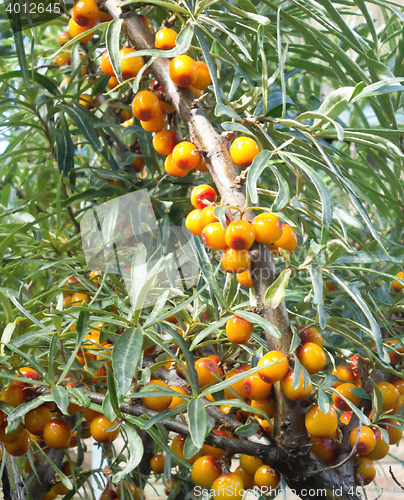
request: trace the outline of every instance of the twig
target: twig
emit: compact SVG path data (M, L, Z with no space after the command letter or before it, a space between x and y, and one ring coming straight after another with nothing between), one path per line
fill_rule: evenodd
M404 491L404 488L397 479L394 474L392 468L392 466L389 466L389 472L394 482Z

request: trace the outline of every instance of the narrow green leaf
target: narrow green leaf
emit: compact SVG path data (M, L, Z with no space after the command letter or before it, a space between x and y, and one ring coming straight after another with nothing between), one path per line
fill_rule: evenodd
M270 307L275 309L279 306L283 299L284 299L290 276L292 272L290 269L284 269L275 281L267 290L265 296L265 304Z
M103 146L100 141L99 136L98 138L94 129L94 124L86 112L85 108L81 109L77 106L75 108L65 105L60 105L60 107L74 122L80 131L84 136L94 150L98 152L102 152ZM88 114L91 116L91 113Z
M53 399L56 404L62 413L66 415L68 414L67 409L67 408L69 404L69 397L68 393L64 387L54 385L56 386L52 386L51 391Z
M137 432L136 428L132 424L126 423L125 426L128 442L129 458L125 466L122 470L115 474L112 480L115 484L116 483L120 482L126 475L131 473L138 465L143 457L144 449L142 440Z
M205 407L203 403L200 399L192 399L188 406L188 418L191 437L193 442L198 449L202 448L205 439L206 433L206 411Z
M272 157L272 152L267 150L263 150L255 157L248 171L247 176L247 186L250 196L252 204L257 204L258 202L257 183L258 179L264 170L268 165Z
M107 28L105 38L106 46L113 69L118 80L121 84L123 81L122 79L121 62L119 54L120 50L120 39L123 21L123 19L113 19L109 24Z
M112 364L114 371L115 378L117 382L120 392L124 395L128 392L135 374L142 350L143 336L141 328L129 328L120 335L113 348L112 355Z

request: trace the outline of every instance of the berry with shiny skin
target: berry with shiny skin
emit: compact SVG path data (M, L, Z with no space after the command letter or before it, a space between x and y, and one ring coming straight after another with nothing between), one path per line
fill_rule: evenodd
M366 454L366 457L374 461L380 460L387 456L389 449L389 444L384 441L383 435L379 428L372 429L376 442L375 446L371 452Z
M348 382L350 383L354 383L355 381L355 375L352 370L348 365L340 365L336 367L336 369L332 371L332 374L339 378L341 380L337 382L332 386L335 388L343 384Z
M239 167L243 169L251 165L254 159L260 152L257 142L252 139L248 137L239 137L233 141L230 150L230 155L233 162Z
M112 20L114 18L107 13L100 10L99 9L98 21L101 23L108 22Z
M303 345L310 342L313 343L317 344L317 345L322 348L324 343L322 334L315 328L313 327L305 328L307 327L301 327L297 330L301 341L301 345Z
M343 383L336 388L337 391L354 405L357 406L360 404L361 399L352 392L356 387L353 383ZM343 411L350 411L351 409L349 405L337 394L334 393L332 396L334 405L339 409Z
M247 343L250 339L253 333L254 329L254 325L245 319L238 316L234 316L230 318L226 324L226 333L228 340L234 343L239 344L243 344Z
M181 87L188 87L194 84L197 79L198 75L198 67L196 63L193 59L186 55L182 55L172 59L169 68L169 75L172 81L177 85Z
M119 83L118 79L114 76L111 76L107 84L107 87L112 90L116 88L117 87Z
M181 178L186 176L189 172L178 168L174 163L172 159L172 154L170 154L166 157L165 162L165 164L164 164L166 172L170 175ZM201 232L203 228L202 226L201 230Z
M147 91L143 91L137 93L132 102L132 111L134 116L143 122L147 122L157 117L160 112L160 108L159 99L151 92Z
M237 280L241 285L246 287L249 288L253 288L253 283L249 269L247 269L247 270L241 273L238 273L236 276Z
M269 352L260 359L257 366L261 366L263 368L257 372L264 382L272 384L279 381L285 376L289 369L289 363L288 359L284 354L279 351L274 350Z
M399 398L400 393L396 386L388 382L380 382L376 384L381 391L383 396L383 412L390 411L388 410L393 410Z
M212 204L216 203L217 198L217 194L215 190L210 186L206 184L195 186L191 193L191 203L195 208L202 209Z
M374 449L376 445L376 440L373 431L370 427L366 426L362 426L362 429L359 431L359 426L353 429L350 434L350 445L352 449L357 441L356 452L360 455L366 455ZM359 438L357 439L359 433Z
M335 432L337 428L338 424L338 418L337 414L335 410L332 406L329 406L329 410L327 414L322 413L319 405L315 405L310 408L306 414L305 419L305 425L307 430L309 434L315 437L324 438L331 437Z
M59 54L55 57L54 63L55 62L57 65L62 66L69 66L71 63L71 54L67 52Z
M205 227L204 223L201 220L201 214L202 210L198 209L194 209L187 217L185 223L186 228L193 234L197 236L200 236Z
M71 427L67 422L57 419L52 419L45 425L43 433L43 437L46 445L52 448L60 449L65 448L69 445L70 440L72 433Z
M396 292L400 292L404 287L404 285L399 282L400 281L394 280L393 280L392 285L392 287ZM404 281L404 272L402 271L400 271L400 272L396 274L396 278L398 278Z
M140 70L144 65L144 61L142 56L133 55L137 52L133 49L129 48L124 48L119 51L119 55L121 63L121 68L122 76L123 80L125 80L136 77Z
M280 254L279 249L282 249L290 253L292 253L297 247L297 237L295 232L290 226L286 224L282 224L282 236L274 243L269 245L269 248L274 254L278 255Z
M163 130L167 124L167 118L165 114L161 112L161 109L160 111L156 116L156 117L148 121L140 121L140 123L143 129L148 132L159 132Z
M263 464L262 460L253 456L248 455L244 454L241 454L240 459L240 465L243 469L245 471L250 474L254 475L256 472Z
M69 32L63 31L58 36L58 42L61 47L65 45L69 40L70 39L70 35Z
M12 383L4 389L1 394L0 400L10 405L15 408L27 402L27 400L23 390L21 387L13 383Z
M369 458L361 456L361 457L356 458L355 463L354 462L355 468L354 477L356 485L361 486L365 486L371 483L374 479L376 475L376 469L373 463Z
M154 473L159 474L163 473L164 472L165 460L165 456L161 454L155 456L154 455L150 461L151 470L152 469Z
M117 419L113 422L109 421L104 415L100 415L92 420L90 425L90 429L91 435L96 442L103 443L110 443L114 441L118 438L120 430L119 427L114 430L110 432L106 432L117 424L119 420Z
M258 373L255 373L245 378L243 382L243 390L246 397L252 400L265 400L269 397L271 390L272 386L270 383L264 382Z
M324 351L321 347L314 343L309 342L299 347L296 351L296 354L300 362L306 369L309 374L314 374L318 372L323 369L326 364L327 360L326 355Z
M255 240L259 243L268 245L273 243L277 241L281 236L283 231L281 222L278 216L268 212L263 213L258 215L252 220L251 224L255 231Z
M194 88L198 90L204 90L208 88L212 83L212 81L208 67L204 62L198 61L196 63L198 70L198 75L196 80L193 85Z
M202 456L195 461L192 468L191 473L192 479L199 485L205 488L211 487L213 483L222 473L222 469L213 456Z
M178 133L171 129L169 130L164 130L156 133L155 137L153 139L153 146L156 151L160 154L166 156L171 154L174 148L178 143L180 139Z
M281 380L281 387L283 392L287 398L293 401L298 401L304 399L310 395L312 387L312 383L310 378L306 388L304 386L304 377L302 371L300 374L299 386L295 390L293 387L294 374L294 370L290 370Z
M176 45L176 39L178 35L173 29L169 28L163 28L156 32L155 39L155 48L162 50L169 50L173 49Z
M174 164L180 169L188 171L196 167L200 159L200 154L195 150L197 149L195 145L187 141L182 141L173 148L172 155Z
M49 408L44 405L39 406L39 407L29 411L25 416L24 420L24 424L29 433L38 436L42 435L46 424L51 420L54 414L50 410Z
M215 206L209 206L202 209L200 217L201 217L201 223L206 227L207 225L218 221L217 217L214 214Z
M311 436L310 438L313 445L310 450L328 466L331 466L335 464L338 452L338 447L336 443L330 438L319 438Z
M398 443L402 438L403 434L403 430L400 428L400 423L398 420L391 418L387 419L383 419L380 424L380 427L386 430L389 436L389 441L390 445L394 445Z
M18 377L22 377L33 380L34 381L38 381L40 380L40 376L37 371L29 367L23 367L19 368L15 375ZM13 384L20 387L25 390L24 392L26 393L31 384L21 381L13 381Z
M106 49L105 51L101 57L100 68L105 74L111 77L115 77L115 72L112 66L108 51Z
M185 442L185 437L180 435L178 435L172 440L171 447L172 451L183 460L192 465L201 455L201 452L199 451L192 457L189 459L185 459L183 452L183 450Z
M228 388L225 388L225 393L227 398L231 399L235 398L234 394L229 390L231 389L233 391L243 399L246 399L247 397L244 391L244 380L240 380L240 381L233 384ZM251 369L251 365L244 365L234 369L226 375L225 380L228 380L234 376L242 373Z
M263 411L267 416L270 419L274 417L276 413L276 403L275 401L271 401L268 399L264 399L262 400L251 400L250 406L259 410Z
M178 396L173 396L170 404L167 409L170 410L179 406L183 404L185 401L184 399ZM176 386L170 386L170 390L171 389L181 394L188 395L188 393L186 389L182 387Z
M227 246L235 250L247 250L251 247L254 242L255 238L255 231L252 225L246 221L240 220L232 222L227 226L225 235L225 239Z
M250 474L244 470L241 466L238 466L236 470L235 469L235 474L239 475L243 482L245 491L246 490L253 489L254 487L254 475Z
M244 484L240 476L235 473L230 472L230 473L223 474L216 479L212 485L212 495L214 500L241 500L244 495Z
M270 491L275 489L280 485L281 477L279 473L268 466L263 464L256 472L254 476L254 480L256 485L261 488L267 487Z
M226 248L225 235L225 231L222 226L220 222L214 222L205 226L202 231L201 236L202 240L206 247L213 251L222 250Z
M345 425L348 425L352 417L353 412L351 411L346 411L348 412L344 412L340 417L340 422Z
M143 405L152 410L159 412L166 410L172 402L172 396L157 397L153 397L147 396L149 397L143 397L142 400ZM163 388L168 388L168 385L164 382L160 380L153 380L146 385L157 385ZM150 391L159 391L159 387L152 387Z
M99 10L97 3L93 0L78 0L74 5L72 12L72 18L79 26L89 28L93 27L98 20Z
M249 250L235 250L227 246L223 251L221 255L221 267L227 272L234 274L238 274L244 272L249 268L251 261L251 254Z
M31 447L31 443L30 436L28 431L24 429L20 435L17 440L16 440L11 443L4 443L4 447L9 454L13 456L18 457L26 454Z
M8 425L8 422L6 418L3 422L3 424L0 428L0 441L4 444L10 444L16 441L21 435L24 429L23 425L19 423L19 425L15 431L10 434L6 434L6 429Z
M69 33L72 38L74 38L86 32L86 31L90 28L81 26L75 22L73 18L71 18L68 25L69 29ZM82 36L79 40L80 43L87 43L93 38L94 32L89 33L89 34Z
M218 382L220 379L216 378L223 376L221 368L218 365L215 360L208 358L201 358L195 361L195 369L198 375L199 387L203 387L213 382Z

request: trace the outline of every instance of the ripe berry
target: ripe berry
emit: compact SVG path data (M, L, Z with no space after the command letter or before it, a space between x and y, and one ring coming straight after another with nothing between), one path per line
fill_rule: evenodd
M235 474L239 475L243 482L245 491L246 490L253 489L254 487L254 475L250 474L244 470L241 466L238 466L236 470L235 469Z
M164 164L166 172L170 175L181 178L181 177L185 177L188 173L188 171L180 169L175 165L172 159L172 154L170 154L166 157L165 162L165 164ZM202 226L201 230L201 232L203 228Z
M256 472L263 464L262 460L253 456L248 455L244 454L240 454L240 465L243 469L245 471L250 474L254 475Z
M242 399L246 399L247 397L244 391L244 380L240 381L235 383L230 386L230 388L225 388L225 393L227 398L232 399L236 396L229 390L230 389L240 396ZM234 376L242 373L251 369L251 365L244 365L232 370L231 372L227 374L225 380L228 380Z
M296 354L300 362L305 367L309 374L314 374L318 372L323 369L326 364L327 360L326 355L323 349L315 343L310 342L301 346L296 350Z
M216 460L213 456L203 456L194 461L193 467L191 471L191 475L194 481L199 485L203 487L207 488L211 487L213 483L221 474L222 470Z
M170 50L174 48L176 44L177 33L173 29L169 28L162 28L156 33L155 38L155 48L162 50Z
M173 396L170 404L167 409L170 410L183 404L185 401L184 399L178 396ZM170 390L171 389L181 394L188 395L188 393L186 389L182 387L176 386L170 386Z
M244 484L241 478L238 474L230 472L230 473L223 474L216 479L212 485L212 494L214 500L241 500L244 495Z
M248 269L251 261L251 253L247 250L235 250L229 247L224 249L221 255L221 265L223 269L227 272L232 273L242 273Z
M22 388L12 383L5 388L1 394L0 400L10 405L15 408L25 403L26 403L26 397Z
M177 85L181 87L188 87L194 84L197 79L198 73L198 67L196 63L193 59L186 55L183 55L173 58L169 67L169 75L172 81Z
M119 427L114 430L110 432L105 432L109 429L113 427L118 423L118 418L113 422L109 421L104 415L100 415L91 421L90 429L91 435L96 442L103 443L109 443L115 441L119 435Z
M254 242L255 238L255 231L253 227L248 221L239 220L230 223L226 228L225 239L227 246L235 250L247 250L251 247Z
M310 438L313 445L311 451L319 458L328 466L334 465L335 463L338 452L338 447L332 439L328 438L319 438L311 436Z
M61 32L58 36L58 42L61 47L63 46L69 41L70 37L69 32L63 31L65 32Z
M145 162L143 158L139 157L138 157L131 163L131 167L133 168L135 172L139 173L143 171L145 167Z
M361 486L365 486L371 483L374 479L376 475L376 471L375 467L373 463L369 458L365 457L358 457L355 461L355 468L354 477L356 485Z
M389 349L388 354L390 359L390 363L393 364L399 364L403 361L404 357L403 352L404 354L404 348L399 346L403 345L396 340L394 338L393 340L389 340L383 343Z
M140 123L143 129L148 132L159 132L163 130L167 124L167 118L165 114L161 113L161 111L160 111L155 118L146 122L142 121L140 121Z
M249 269L248 269L242 273L239 273L235 276L237 277L237 281L243 286L247 287L248 288L253 288L254 285L253 284Z
M81 293L74 293L72 297L72 301L71 303L76 305L80 305L83 301L88 303L89 301L88 295Z
M196 150L196 146L189 142L183 141L175 146L172 153L173 159L174 164L179 168L187 171L195 168L198 163L200 159L200 154Z
M166 410L172 401L172 396L165 396L163 397L143 397L142 400L143 405L150 409L154 410L154 411L158 412ZM168 386L165 382L158 380L153 380L146 385L151 385L151 384L160 386L163 388L168 388ZM150 391L159 391L159 388L153 387Z
M117 87L119 83L118 79L114 76L111 76L107 84L107 87L112 90L116 88Z
M345 425L348 425L352 417L352 411L346 411L348 412L344 412L340 417L340 422Z
M193 234L197 236L200 236L205 226L200 216L202 211L199 209L194 209L187 217L185 223L186 228Z
M153 139L153 146L156 151L160 154L166 156L172 153L173 150L179 141L179 136L177 132L171 129L169 130L164 130L157 133Z
M251 224L255 231L255 240L259 243L266 244L268 245L273 243L281 237L282 233L282 225L278 217L268 212L261 213L252 220Z
M212 83L212 81L208 67L204 62L198 61L196 63L198 71L198 75L196 80L193 85L194 88L198 90L204 90L208 88Z
M204 160L202 155L200 155L200 160L195 169L201 172L204 172L208 171L208 168Z
M91 409L92 408L84 408L83 411L83 415L86 421L90 422L91 424L92 420L103 414L99 412Z
M18 457L26 454L30 448L31 444L30 436L28 431L24 429L21 433L17 440L16 440L11 443L3 443L6 450L10 455Z
M89 28L93 27L98 20L99 10L97 3L93 0L78 0L74 5L72 12L72 18L79 26Z
M276 489L280 483L281 477L279 473L268 466L263 464L256 472L254 476L254 480L257 486L261 488L267 487L270 490Z
M285 375L281 381L281 387L284 393L287 398L293 401L298 401L303 399L310 395L312 386L311 380L310 379L305 389L304 386L304 377L302 371L300 374L299 386L295 389L293 388L294 370L291 370Z
M0 441L5 444L9 444L15 442L21 435L24 429L23 425L19 423L19 425L15 431L10 434L6 434L6 429L8 425L8 423L7 418L3 423L3 424L0 428Z
M201 455L201 452L199 451L192 457L189 459L185 459L183 452L184 445L185 441L185 437L180 435L177 435L173 440L171 444L171 448L173 452L183 460L192 465Z
M256 156L259 154L260 150L258 144L252 139L248 137L238 137L232 144L230 151L230 155L232 160L238 167L243 168L250 166Z
M332 406L329 406L329 411L325 414L321 412L319 405L315 405L310 408L306 414L305 419L305 425L307 430L309 434L315 437L325 438L330 437L334 434L337 428L338 424L338 418L337 414L335 410Z
M112 20L114 18L107 13L100 10L99 9L98 21L101 23L108 22Z
M285 376L289 369L289 363L288 359L284 354L279 351L274 350L268 353L261 358L257 366L261 366L263 367L258 373L264 382L272 384L279 381Z
M222 250L226 248L225 235L225 231L222 226L220 222L214 222L209 224L204 227L201 234L202 240L206 247L212 250Z
M121 64L121 68L122 76L123 80L125 80L136 77L140 70L144 65L144 61L142 56L138 56L134 55L136 51L133 49L128 48L124 48L119 51L119 53Z
M49 408L43 405L39 406L39 407L29 411L25 416L24 424L29 433L38 436L42 435L46 424L52 419L53 415Z
M133 115L140 120L146 122L156 118L160 112L160 108L159 99L151 92L147 91L143 91L137 93L132 102L132 107Z
M54 61L57 65L62 66L67 65L67 66L71 64L71 56L69 52L64 52L66 53L62 53L56 56Z
M139 16L143 24L147 30L150 34L153 34L154 31L153 28L151 21L144 15L141 15Z
M221 369L218 365L216 361L210 358L201 358L195 361L195 367L198 377L199 387L203 387L213 382L219 382L217 377L221 377L223 375Z
M56 419L52 419L45 425L43 433L43 437L46 445L52 448L60 449L62 448L66 448L69 444L72 433L70 425L66 422L61 420Z
M403 285L396 280L393 280L392 285L392 287L395 291L400 292L404 287L404 285ZM404 272L402 271L396 274L396 277L404 281Z
M90 95L86 94L81 94L80 97L79 104L89 109L94 108L92 107L96 106L96 102L94 100Z
M191 195L191 201L192 205L196 208L201 209L205 208L205 207L215 203L217 199L217 195L215 190L210 186L205 184L197 186L192 190Z
M398 390L400 394L404 394L404 380L400 379L395 381L394 380L393 384Z
M356 452L360 455L366 455L374 449L376 445L376 440L372 429L366 426L362 426L356 448ZM350 444L351 448L353 448L357 439L358 434L359 430L358 426L351 431L350 436Z
M291 253L296 249L297 245L297 237L295 232L290 226L286 224L282 224L282 236L274 243L268 246L275 255L279 255L279 250L280 248L290 253Z
M393 409L398 401L400 393L397 388L393 384L386 382L381 382L377 384L377 385L381 391L383 396L383 411L385 412Z
M106 50L102 55L101 57L100 68L105 74L111 77L115 77L115 72L112 66L108 51Z
M244 393L249 399L254 400L266 400L270 394L272 385L263 381L259 374L255 373L245 378L243 382L243 389Z
M243 344L247 343L250 339L254 330L254 325L245 319L238 316L233 316L226 324L226 334L228 339L232 342L238 344Z
M214 214L215 207L213 206L209 206L202 209L200 216L201 222L202 223L204 227L211 223L218 222L218 220Z
M375 446L371 452L366 454L367 458L368 458L374 461L384 459L382 458L386 457L389 451L389 444L384 441L383 435L379 429L375 428L374 427L373 432L376 442Z
M335 388L347 382L352 383L356 382L355 381L355 375L349 366L345 365L341 365L337 367L336 368L336 369L332 371L332 374L339 378L341 380L333 385L334 389Z
M88 29L87 27L83 27L79 25L75 22L73 18L71 18L68 25L69 29L69 33L72 38L74 38L77 36L81 35L87 31ZM79 41L81 42L79 43L86 43L90 41L93 37L94 33L92 32L87 35L81 37Z
M300 339L301 339L301 345L311 342L316 344L322 348L324 343L322 334L315 328L313 327L306 328L301 326L298 330Z
M344 383L335 388L338 392L355 406L359 406L361 399L353 394L353 390L356 386L351 383ZM351 409L347 403L337 394L334 393L332 396L334 405L339 409L343 411L350 411Z
M403 434L403 430L401 430L400 426L400 422L394 419L390 418L388 419L384 419L381 424L380 426L388 432L390 445L394 445L398 443L402 438Z
M153 456L150 462L151 469L157 474L160 474L164 472L165 460L165 456L161 454L159 455Z

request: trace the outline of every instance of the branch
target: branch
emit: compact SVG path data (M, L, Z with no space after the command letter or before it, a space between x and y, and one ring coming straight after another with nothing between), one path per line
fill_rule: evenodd
M401 484L396 478L393 472L392 467L393 466L389 466L389 472L392 477L393 481L404 491L404 487Z

